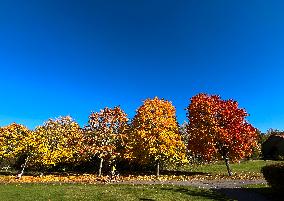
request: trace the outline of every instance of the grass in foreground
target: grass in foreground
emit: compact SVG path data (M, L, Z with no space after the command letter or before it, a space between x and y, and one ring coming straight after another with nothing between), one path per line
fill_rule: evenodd
M54 201L59 200L103 200L101 201L110 200L121 200L125 201L132 200L180 200L228 200L220 194L210 190L195 188L187 186L159 185L121 185L117 184L113 185L69 184L0 184L0 200L4 201L21 200L25 201L32 200L50 200Z
M261 194L270 200L275 201L282 201L284 196L283 192L280 192L273 189L268 185L266 184L249 184L251 185L246 185L242 187L248 190L256 192L257 193Z

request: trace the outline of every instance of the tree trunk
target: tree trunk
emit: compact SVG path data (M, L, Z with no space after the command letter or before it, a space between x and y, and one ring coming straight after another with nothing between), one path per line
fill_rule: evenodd
M230 168L229 159L228 155L229 155L227 146L225 146L221 143L218 143L219 146L218 146L220 153L220 154L224 160L226 165L227 171L229 176L232 176L232 172Z
M26 166L29 159L29 156L27 156L27 158L25 160L24 164L22 165L22 169L20 174L17 175L17 177L19 180L22 176L24 172L24 170Z
M156 176L159 177L160 175L160 162L161 161L157 160L157 165Z
M99 171L99 176L103 175L102 174L102 170L103 162L103 158L100 158L100 162Z
M231 176L232 176L232 171L231 171L228 157L224 157L225 162L227 169L228 175Z

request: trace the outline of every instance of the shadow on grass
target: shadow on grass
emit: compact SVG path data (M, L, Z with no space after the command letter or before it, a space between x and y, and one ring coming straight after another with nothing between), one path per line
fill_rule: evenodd
M283 201L284 197L284 191L283 193L284 188L282 191L278 191L270 187L261 187L257 188L243 188L246 190L250 192L254 192L265 197L267 200L276 201Z
M161 173L161 175L172 175L181 176L183 175L188 176L203 175L210 175L209 173L203 172L195 172L185 171L169 170L162 170Z
M208 198L214 200L223 201L227 201L230 200L221 194L221 193L213 191L213 190L199 189L195 189L197 188L190 190L192 189L189 189L185 188L181 186L177 188L160 188L163 190L168 191L172 191L187 195L191 197L197 197Z
M204 175L208 176L211 174L203 172L198 172L180 171L175 171L164 170L160 171L160 176L191 176ZM154 171L121 171L118 173L122 176L134 175L137 176L147 176L154 175L157 173Z
M257 188L229 188L213 189L214 191L225 195L230 198L234 200L245 201L282 201L284 196L284 195L282 192L276 191L269 187L261 187Z
M17 174L15 173L17 172L5 171L0 171L0 175L5 176L9 176Z

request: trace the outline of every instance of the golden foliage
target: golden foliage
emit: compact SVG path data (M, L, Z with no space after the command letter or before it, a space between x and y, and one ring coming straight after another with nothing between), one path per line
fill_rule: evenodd
M143 105L138 108L131 124L131 130L129 134L128 152L126 156L140 163L147 163L155 161L186 162L185 146L178 131L178 124L176 118L176 111L174 107L171 102L156 97L153 99L146 99L143 104Z
M79 125L69 116L61 117L55 120L51 119L45 122L43 126L40 126L35 129L36 142L37 147L34 154L33 159L33 163L46 166L53 165L60 163L73 162L80 159L81 153L81 140L83 136Z
M33 132L29 130L29 129L22 125L14 123L11 124L5 127L0 128L0 158L7 159L15 158L21 155L22 154L30 152L35 146L35 142Z

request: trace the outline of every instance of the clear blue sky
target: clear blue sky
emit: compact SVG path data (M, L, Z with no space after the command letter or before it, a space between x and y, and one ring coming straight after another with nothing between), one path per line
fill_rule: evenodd
M172 101L176 107L179 123L187 119L185 109L191 97L201 92L221 95L223 99L233 98L250 113L249 122L264 132L269 128L284 129L284 9L283 1L244 0L240 1L184 0L175 1L159 0L97 0L32 0L0 0L0 7L0 84L1 88L0 111L0 126L6 125L14 121L24 124L31 128L41 124L47 119L65 115L70 115L83 126L86 122L91 111L97 111L102 107L120 105L131 118L144 99L156 96Z

